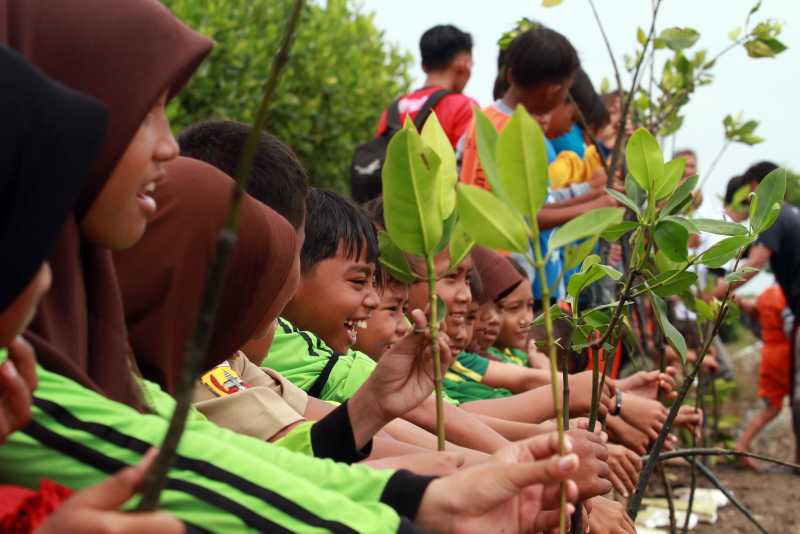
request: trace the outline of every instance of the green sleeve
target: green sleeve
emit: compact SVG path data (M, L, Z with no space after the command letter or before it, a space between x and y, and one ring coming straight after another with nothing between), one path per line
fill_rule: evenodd
M311 332L299 330L284 319L280 317L272 345L262 365L278 372L297 386L308 392L314 385L325 370L331 359L335 360L319 397L323 400L341 403L350 398L367 379L377 364L365 354L355 351L350 351L345 354L337 353L322 340Z
M313 421L306 421L294 427L285 435L273 443L274 445L309 456L315 456L312 444L311 433L311 429L314 423Z
M396 531L400 524L397 512L378 501L393 471L372 471L362 466L350 467L327 460L318 460L249 437L237 435L196 417L188 425L179 447L179 455L162 496L161 507L188 523L215 532L263 531L322 532L333 530L364 532ZM35 393L32 421L22 431L14 433L0 449L0 473L5 483L36 487L41 478L50 478L75 490L100 482L109 474L136 463L149 448L160 444L168 422L158 414L142 414L93 392L62 376L47 371L39 367L38 372L39 385ZM167 396L158 394L159 411L168 408Z
M477 374L480 378L474 381L481 382L488 369L489 363L489 359L474 353L463 352L458 355L456 362L465 368L470 370Z

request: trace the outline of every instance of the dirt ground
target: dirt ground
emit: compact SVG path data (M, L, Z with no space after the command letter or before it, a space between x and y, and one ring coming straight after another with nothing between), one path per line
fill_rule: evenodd
M734 463L726 463L713 467L715 474L754 514L756 518L770 534L800 534L800 476L770 472L754 472ZM759 345L753 340L729 349L736 368L737 392L731 402L723 407L724 413L736 413L741 417L743 425L761 406L757 393L758 362ZM792 460L794 449L788 405L779 416L754 442L753 451L788 461ZM731 504L720 510L718 522L714 525L699 525L693 532L700 534L724 533L733 534L758 532L757 528ZM673 468L673 472L682 480L688 480L688 469ZM712 487L703 480L702 487Z

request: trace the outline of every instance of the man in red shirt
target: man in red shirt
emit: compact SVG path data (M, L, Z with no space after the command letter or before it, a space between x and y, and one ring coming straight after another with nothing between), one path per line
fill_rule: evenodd
M473 108L478 103L462 93L471 75L472 65L472 48L473 44L471 35L451 25L437 25L426 31L420 39L420 48L423 70L427 76L423 87L403 96L399 101L399 112L401 125L408 114L413 120L430 95L441 89L453 91L441 99L433 108L441 124L451 143L455 147L472 120ZM383 135L387 128L387 113L385 109L378 125L377 136Z

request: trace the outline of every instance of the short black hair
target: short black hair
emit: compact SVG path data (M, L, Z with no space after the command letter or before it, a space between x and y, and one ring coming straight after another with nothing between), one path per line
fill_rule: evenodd
M743 179L747 183L753 182L760 183L769 173L778 168L778 165L769 161L761 161L749 167L743 175Z
M728 182L726 187L726 191L724 197L724 205L727 206L732 205L734 197L737 191L747 184L743 176L733 176Z
M379 255L376 231L366 212L352 201L332 191L311 188L306 199L305 241L302 248L300 257L302 274L308 273L321 261L335 256L341 246L344 250L347 258L357 258L365 249L368 262L375 263Z
M379 230L385 230L384 208L384 204L382 195L379 196L367 202L362 205L372 222Z
M524 87L530 88L543 83L558 83L567 79L575 73L580 66L580 61L576 50L567 38L560 33L544 26L538 25L518 34L498 58L499 70L498 76L504 78L509 71L514 82Z
M424 32L420 39L420 50L423 68L427 71L434 71L446 68L458 54L465 52L472 53L473 41L471 35L452 25L437 25Z
M305 199L309 189L307 172L291 148L269 132L261 132L252 170L246 189L248 193L283 216L298 230L304 223L305 217ZM240 157L247 139L252 129L251 125L225 120L215 120L197 123L182 131L177 138L182 155L204 161L232 177L236 172Z

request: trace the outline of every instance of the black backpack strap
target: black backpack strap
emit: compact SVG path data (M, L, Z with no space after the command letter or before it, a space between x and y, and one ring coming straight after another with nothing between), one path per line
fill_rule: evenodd
M386 131L390 133L398 131L403 127L400 121L399 106L400 101L402 97L400 97L393 102L387 110L387 129Z
M416 128L420 132L428 117L440 100L453 92L446 89L440 89L431 94L427 99L416 115L414 122Z
M317 398L321 398L322 393L325 386L336 363L338 362L339 358L342 354L335 351L329 358L323 370L308 391L309 396Z

